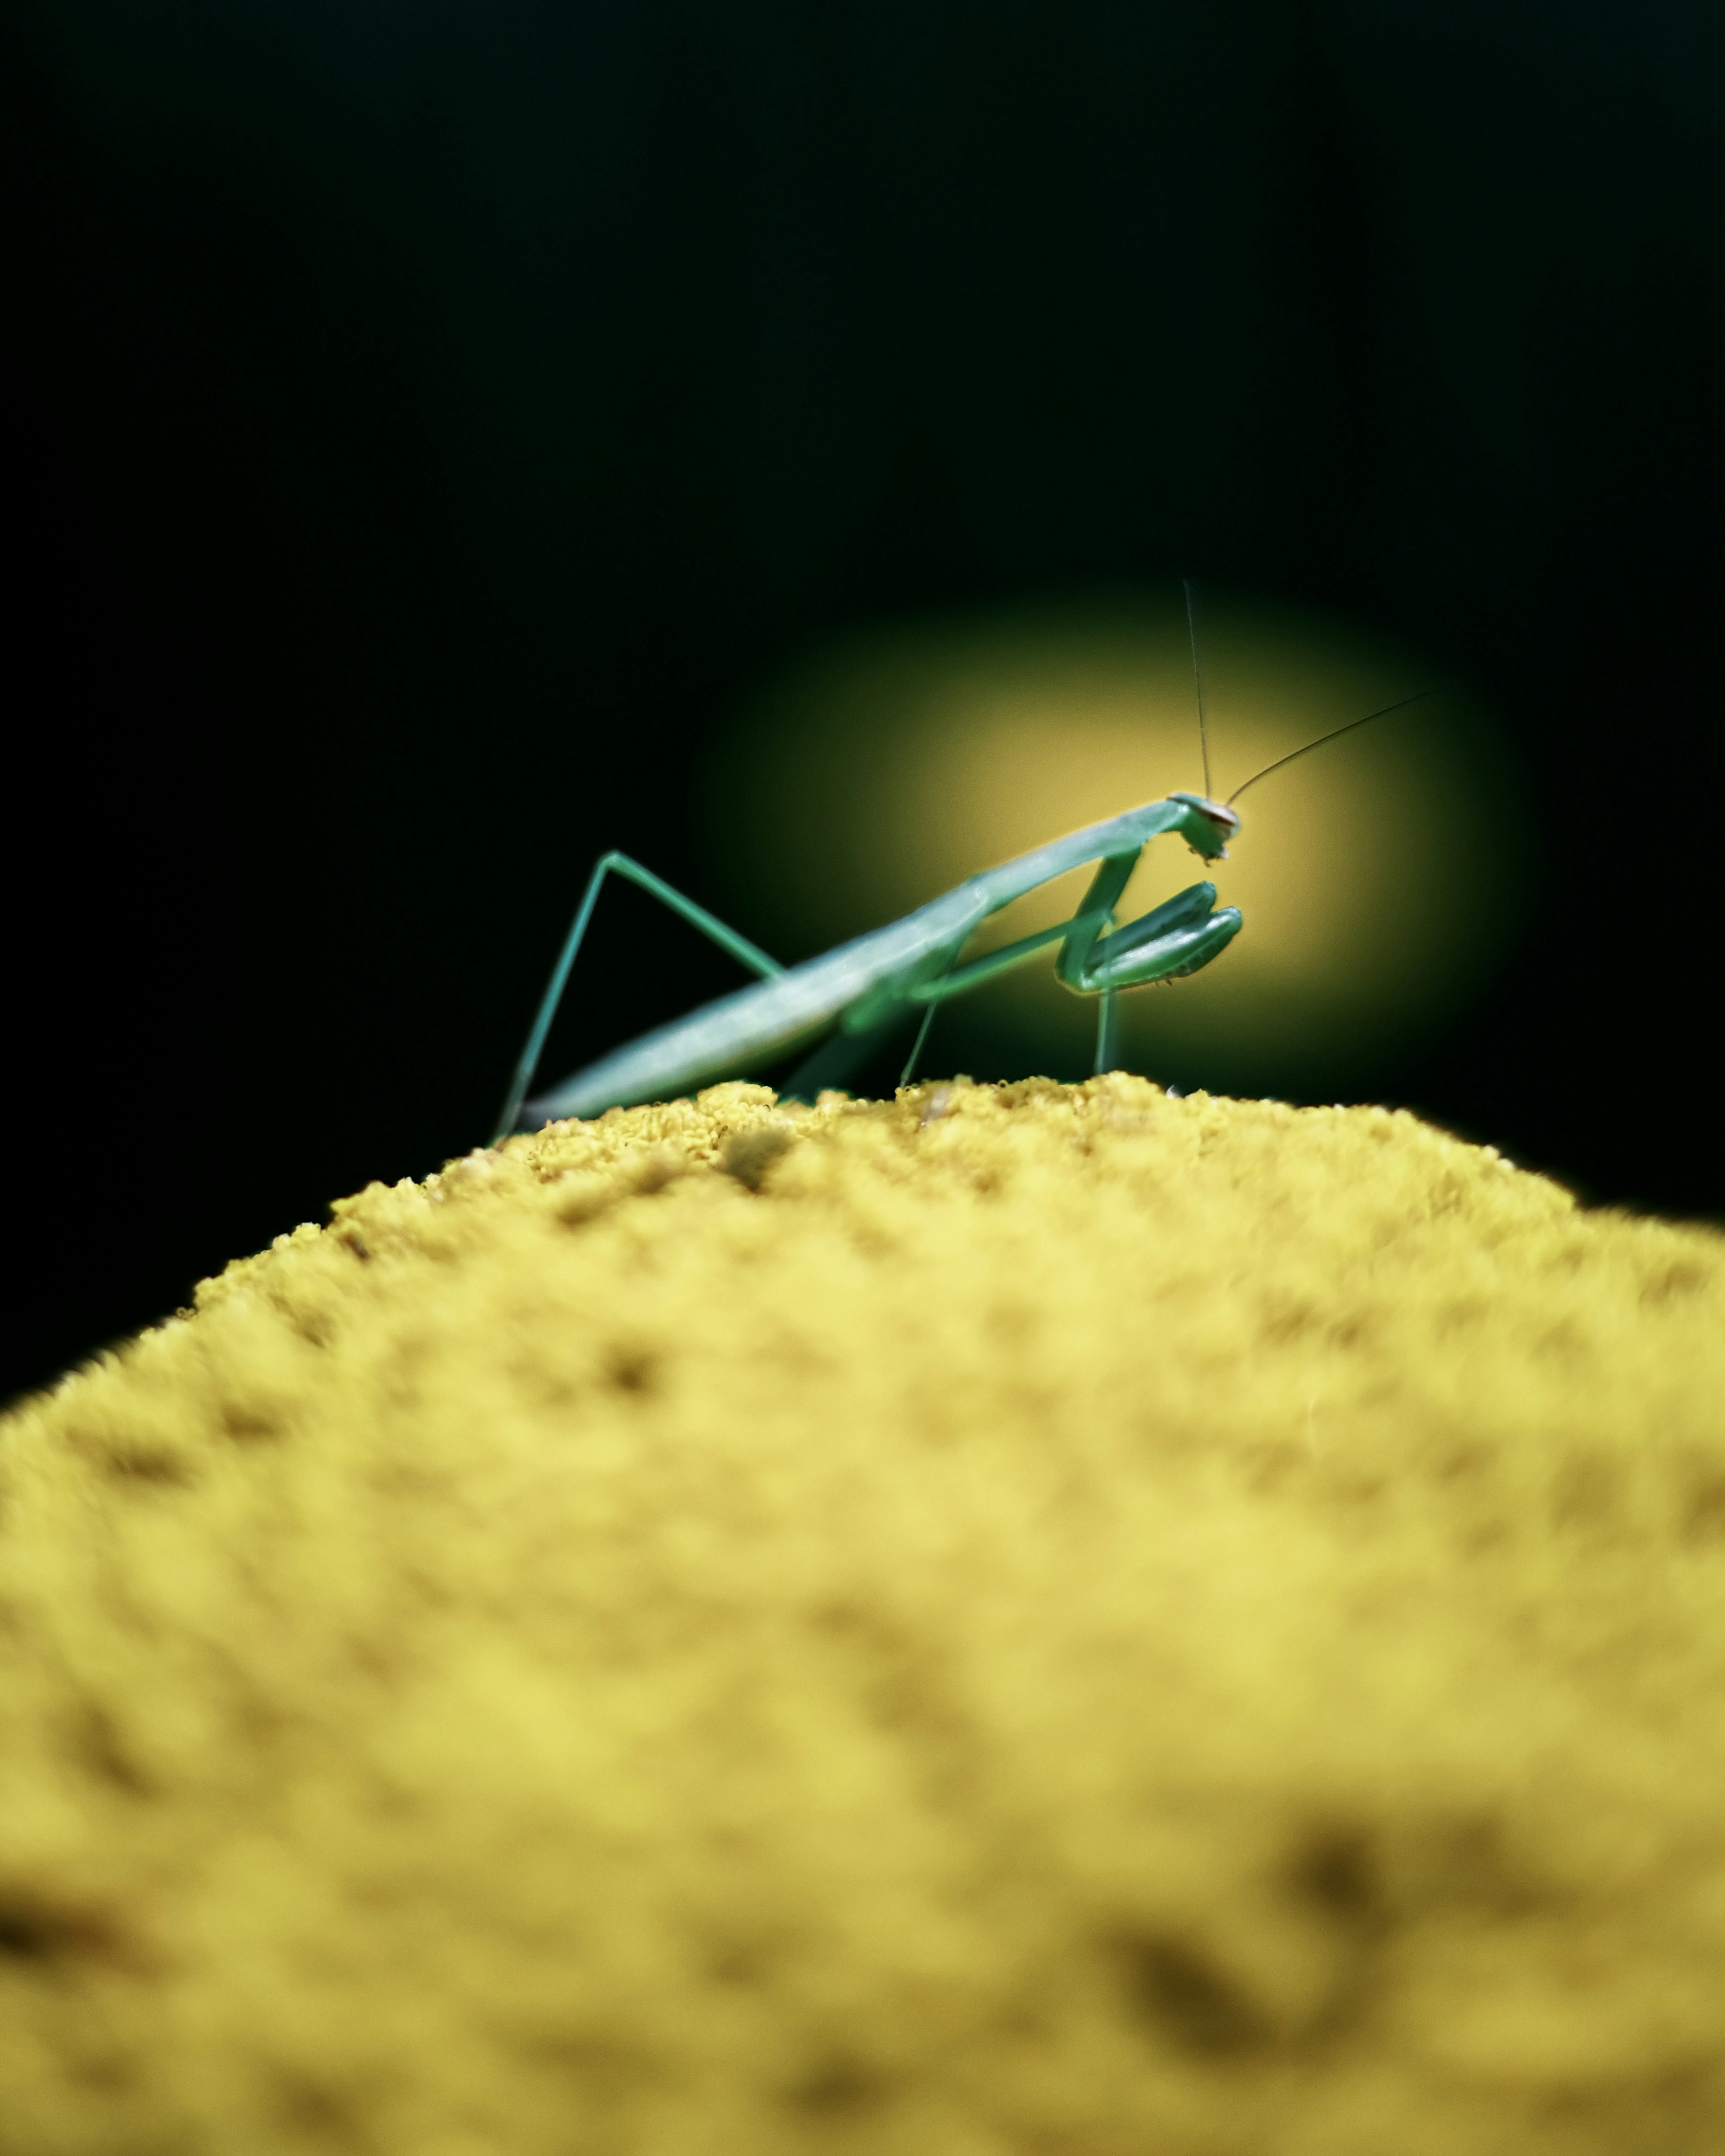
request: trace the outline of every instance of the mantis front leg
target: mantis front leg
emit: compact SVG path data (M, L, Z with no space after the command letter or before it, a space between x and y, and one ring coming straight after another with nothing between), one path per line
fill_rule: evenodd
M1107 859L1100 866L1057 958L1056 977L1075 993L1100 995L1096 1069L1098 1075L1115 1066L1116 993L1122 989L1190 975L1219 955L1243 924L1238 908L1215 908L1216 888L1206 880L1190 887L1112 933L1113 910L1137 863L1135 855Z
M1096 1068L1100 1072L1113 1066L1117 992L1194 973L1217 957L1243 925L1239 909L1215 907L1216 888L1208 881L1195 884L1122 928L1113 929L1114 907L1125 890L1143 849L1140 846L1102 860L1076 912L1067 921L1023 938L964 967L952 967L938 978L922 981L908 991L907 1000L931 1006L1015 966L1051 942L1060 942L1056 977L1073 993L1101 996Z
M1111 933L1091 936L1080 947L1076 937L1064 947L1056 968L1060 978L1076 993L1103 993L1188 976L1212 962L1243 926L1237 907L1215 907L1216 888L1206 880L1189 887L1151 911Z

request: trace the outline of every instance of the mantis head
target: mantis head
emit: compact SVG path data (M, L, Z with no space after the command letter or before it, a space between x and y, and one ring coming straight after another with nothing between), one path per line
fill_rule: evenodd
M1226 841L1240 829L1240 818L1233 809L1196 793L1177 792L1169 798L1185 805L1188 812L1178 828L1193 850L1206 860L1226 857Z

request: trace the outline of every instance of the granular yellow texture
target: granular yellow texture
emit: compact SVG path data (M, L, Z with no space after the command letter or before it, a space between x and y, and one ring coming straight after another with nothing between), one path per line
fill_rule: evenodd
M748 1086L546 1131L393 1189L374 1186L203 1286L198 1306L19 1409L0 1429L0 2145L4 2156L1628 2156L1725 2148L1725 1254L1712 1233L1580 1210L1560 1188L1398 1113L1168 1096L1120 1075L1081 1086L945 1086L798 1111Z

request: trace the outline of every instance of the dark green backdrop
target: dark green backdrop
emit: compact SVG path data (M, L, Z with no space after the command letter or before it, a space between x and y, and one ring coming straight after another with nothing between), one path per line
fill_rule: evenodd
M367 1178L421 1172L480 1138L589 857L614 842L702 886L685 775L713 726L768 672L820 636L886 615L1176 577L1321 603L1413 640L1498 705L1534 775L1522 811L1545 861L1537 913L1516 964L1439 1045L1374 1075L1374 1087L1607 1199L1703 1214L1725 1206L1712 1026L1720 963L1718 853L1725 18L1670 0L1317 4L770 6L459 0L13 0L0 54L10 275L6 991L13 1287L3 1383L22 1385L181 1301L191 1280ZM716 957L620 898L569 1059L730 983ZM627 966L644 952L678 986L649 991Z

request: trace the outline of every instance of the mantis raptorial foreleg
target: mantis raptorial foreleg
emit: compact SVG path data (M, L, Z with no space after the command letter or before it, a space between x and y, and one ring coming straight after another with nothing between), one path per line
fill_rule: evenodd
M1209 964L1235 934L1238 920L1214 911L1215 886L1203 881L1187 888L1151 911L1098 939L1073 963L1062 953L1062 981L1079 993L1104 993L1183 978Z
M1143 850L1141 845L1102 861L1077 914L1068 920L1018 940L960 969L954 960L940 978L911 990L911 998L927 1004L922 1024L900 1082L908 1083L921 1055L937 1004L1019 964L1054 941L1062 942L1062 963L1070 950L1088 953L1102 931L1112 926L1112 906L1124 889ZM1114 1067L1117 1034L1115 1000L1111 988L1104 988L1101 994L1094 1070L1098 1075Z
M1140 846L1103 859L1077 911L1065 921L1033 933L963 967L952 966L939 977L910 988L906 999L932 1006L1015 966L1051 942L1060 942L1056 972L1063 984L1078 993L1100 996L1096 1068L1099 1075L1114 1066L1117 990L1194 973L1223 948L1238 927L1238 916L1214 914L1215 886L1207 882L1194 885L1122 928L1113 930L1114 908L1127 886L1142 850Z

